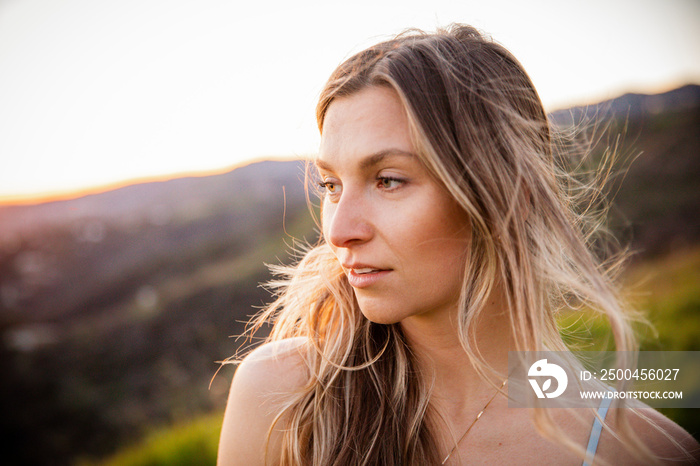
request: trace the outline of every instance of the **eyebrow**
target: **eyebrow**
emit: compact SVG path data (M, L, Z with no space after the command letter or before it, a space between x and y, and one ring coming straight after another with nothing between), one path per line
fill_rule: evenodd
M390 148L369 155L363 158L360 162L360 169L365 170L375 166L388 157L392 156L417 157L413 153L397 149ZM326 170L332 170L331 166L325 161L317 159L315 160L315 164L318 168Z

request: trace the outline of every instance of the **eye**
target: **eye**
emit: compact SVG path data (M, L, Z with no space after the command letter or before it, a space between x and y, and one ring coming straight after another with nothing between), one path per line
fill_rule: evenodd
M397 188L404 184L405 180L400 179L392 177L388 177L384 176L385 177L378 177L379 187L385 190L392 190Z
M339 184L333 181L327 180L323 180L318 183L321 189L327 193L330 194L337 194L340 192L341 188Z
M329 192L335 192L336 187L335 183L322 181L323 182L319 182L319 186L323 189Z

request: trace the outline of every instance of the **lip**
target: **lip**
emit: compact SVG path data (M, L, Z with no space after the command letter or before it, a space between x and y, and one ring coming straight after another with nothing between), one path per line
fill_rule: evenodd
M363 288L368 287L376 283L391 272L391 269L383 269L369 265L363 264L355 263L351 265L343 265L347 273L349 284L354 288ZM375 271L367 273L356 273L355 270L367 269L376 269Z

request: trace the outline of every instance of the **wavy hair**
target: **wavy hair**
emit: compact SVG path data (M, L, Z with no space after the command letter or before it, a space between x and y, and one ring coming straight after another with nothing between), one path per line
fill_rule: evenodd
M580 158L572 157L572 143L553 130L532 82L518 61L503 47L469 26L454 25L431 34L413 30L364 50L345 61L333 73L321 93L317 108L317 121L320 132L328 109L335 99L350 96L370 86L384 86L396 91L407 113L414 145L424 166L468 214L472 233L459 304L459 334L462 347L485 380L496 372L479 355L474 332L486 300L497 285L504 290L516 351L567 350L555 317L564 310L585 307L608 318L618 351L637 349L629 317L621 306L614 280L620 257L606 255L600 239L605 211L599 183L606 173L581 171ZM307 251L296 266L275 268L281 277L271 283L277 299L257 317L255 328L267 321L274 322L269 341L302 336L307 343L303 355L310 374L307 384L288 396L275 423L284 423L280 465L375 465L440 464L435 415L429 403L431 386L424 380L399 324L383 325L370 322L361 313L353 291L329 246L322 241ZM583 448L560 433L544 409L535 409L534 425L543 436L556 440L584 458Z

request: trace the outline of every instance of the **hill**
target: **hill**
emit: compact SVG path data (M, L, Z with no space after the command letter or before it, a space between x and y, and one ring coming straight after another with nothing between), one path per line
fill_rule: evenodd
M596 149L599 153L609 146L617 146L617 173L612 183L611 196L614 203L612 214L612 226L642 258L671 252L676 249L696 244L700 239L700 191L698 183L700 179L700 85L688 85L657 95L628 94L590 106L581 106L553 112L550 116L553 122L563 128L573 124L606 129Z
M228 384L226 376L216 378L211 390L207 389L220 361L233 354L240 343L228 337L242 333L243 323L268 296L257 284L270 278L264 264L287 260L287 247L293 236L314 241L313 224L307 209L303 184L303 162L262 162L222 175L132 186L79 199L32 206L7 206L0 208L0 369L4 375L0 389L1 431L10 446L5 457L12 464L67 464L77 455L102 455L128 440L137 438L150 426L174 422L223 405Z
M550 118L558 125L565 126L580 122L593 117L605 119L646 119L653 115L690 109L700 106L700 85L690 84L659 94L648 94L628 93L613 99L591 105L579 106L555 111L550 114Z

